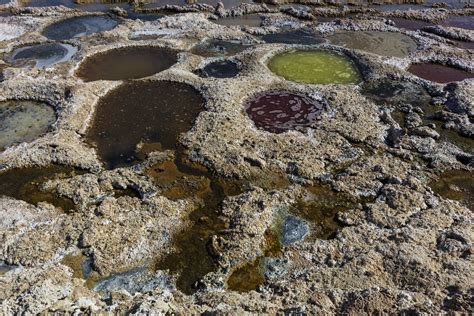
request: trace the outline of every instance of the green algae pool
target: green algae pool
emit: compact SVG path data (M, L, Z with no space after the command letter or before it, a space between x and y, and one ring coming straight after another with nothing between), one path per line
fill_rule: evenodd
M277 55L270 59L268 66L272 72L289 80L303 83L316 84L344 84L357 83L361 81L361 75L354 62L347 57L341 54L329 51L321 50L292 50Z

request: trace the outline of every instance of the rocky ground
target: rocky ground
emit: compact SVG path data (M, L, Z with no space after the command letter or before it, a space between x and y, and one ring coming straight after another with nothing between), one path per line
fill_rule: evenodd
M473 148L461 148L443 137L441 130L423 121L429 111L410 103L410 90L383 106L364 92L364 85L303 85L275 76L266 66L267 59L292 45L263 43L257 36L277 31L284 25L305 26L324 36L339 30L374 30L400 32L415 40L419 48L404 58L381 56L322 43L320 47L340 51L356 60L366 83L388 78L425 88L438 125L465 136L467 143L473 139L474 79L443 85L418 78L406 71L413 62L435 61L474 72L474 51L453 47L450 40L473 41L474 31L440 26L418 31L400 30L389 19L398 16L435 22L449 14L473 14L473 9L376 12L375 8L355 19L342 18L318 24L318 15L334 16L345 14L345 10L315 7L305 16L298 8L282 13L263 5L245 5L231 10L196 6L195 12L172 15L150 22L120 18L120 25L109 31L63 41L80 49L71 60L43 69L6 67L3 71L0 100L31 99L46 102L54 107L59 118L50 132L30 143L23 143L0 151L0 170L6 171L14 168L58 164L84 169L73 178L49 180L42 188L75 201L75 211L65 212L48 203L31 204L5 196L0 198L0 259L3 263L0 278L0 301L2 314L70 312L159 313L195 314L213 312L237 314L248 313L416 313L473 312L472 204L443 198L429 186L445 172L464 169L468 180L473 168ZM175 284L180 276L164 270L146 268L180 246L175 241L194 224L190 215L205 203L198 193L176 199L166 197L165 189L146 175L151 165L174 160L174 151L155 152L133 167L105 170L93 146L84 139L99 99L122 82L106 81L83 82L75 73L82 59L99 52L130 45L155 45L181 50L177 65L144 80L170 80L188 83L200 91L207 102L191 130L179 138L186 160L207 167L214 180L249 182L244 191L226 195L215 210L223 226L212 234L203 257L211 256L215 266L188 293ZM256 128L243 109L243 101L258 92L277 89L303 94L327 104L327 111L305 130L274 134ZM307 188L323 185L353 200L352 207L336 215L340 227L330 239L308 238L298 235L301 223L291 232L278 229L278 217L309 196ZM12 16L0 17L0 56L6 64L10 53L18 46L48 41L40 32L52 22L86 13L62 7L26 9L14 7ZM233 79L199 78L194 71L221 57L206 58L188 52L195 45L209 38L246 40L254 45L229 58L237 63L241 73ZM254 290L241 292L228 289L227 282L233 272L263 256L267 257L263 282ZM260 12L266 17L262 27L224 26L211 22L214 18ZM274 231L299 237L279 247L278 255L267 255L268 232ZM410 123L402 127L392 113L402 108ZM115 191L128 188L137 193L120 196ZM139 34L154 35L155 39L135 40ZM182 181L199 181L189 176Z

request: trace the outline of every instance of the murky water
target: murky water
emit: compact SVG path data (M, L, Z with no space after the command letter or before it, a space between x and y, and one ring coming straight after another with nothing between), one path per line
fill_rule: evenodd
M267 34L261 37L267 43L273 43L294 44L309 45L313 45L320 44L326 41L320 36L308 30L304 29L297 29L299 30L290 31L279 33Z
M143 81L126 83L120 86L103 97L99 102L93 123L87 134L88 141L96 145L99 155L108 168L130 165L138 159L136 148L139 143L159 143L162 149L176 149L178 135L190 129L196 117L203 108L204 101L200 94L192 87L182 83L163 81Z
M234 25L242 26L257 27L261 26L262 20L261 16L257 14L250 14L248 15L239 16L233 17L220 18L217 20L212 20L212 22L222 25L229 26L236 26Z
M12 61L16 66L20 66L32 63L36 68L41 68L48 67L61 62L71 59L73 55L77 52L77 48L73 46L67 44L51 43L41 44L32 46L28 46L17 49L13 52L12 57Z
M67 178L71 177L79 173L79 172L70 167L54 165L54 166L39 168L34 168L12 169L2 173L0 173L0 196L2 195L12 197L16 199L22 200L35 205L41 202L47 202L57 207L59 207L64 211L69 211L75 208L72 200L68 198L59 196L51 192L44 191L41 185L49 180Z
M33 101L18 101L12 100L8 101L0 102L0 150L5 148L22 142L30 142L43 135L49 131L51 126L56 120L56 114L53 108L47 104Z
M179 198L190 197L199 197L205 204L191 213L189 217L192 225L184 230L173 240L174 250L156 262L156 269L169 271L173 274L178 274L177 288L187 294L193 294L199 286L199 281L207 274L217 269L214 257L207 251L211 236L218 234L225 226L219 215L221 203L226 197L240 194L248 189L250 185L256 185L266 190L287 187L289 182L285 175L270 174L241 180L225 179L215 177L203 167L192 164L184 159L178 152L174 163L168 162L161 165L158 172L153 175L157 186L162 187L170 184L176 188L173 192L182 191L178 193ZM192 183L199 183L202 185L196 185Z
M427 26L431 26L435 24L428 22L420 20L407 19L403 18L398 18L390 17L389 19L393 21L394 22L396 27L405 29L415 31Z
M409 67L408 71L418 77L435 82L442 83L446 83L450 82L459 81L470 78L474 78L474 74L452 67L438 64L428 63L421 64L414 64Z
M416 42L410 37L400 33L392 32L370 31L340 31L342 32L337 32L327 37L332 44L349 48L361 50L372 53L384 56L399 57L406 57L411 52L416 50L417 46Z
M113 80L134 79L146 77L167 69L177 62L177 52L169 49L159 47L139 46L135 46L116 49L114 49L88 57L80 66L76 74L85 81L106 80Z
M84 16L71 18L54 23L45 28L43 35L50 39L59 41L88 35L99 32L111 30L118 25L117 21L107 16L94 16Z
M474 30L474 16L470 15L464 15L460 16L450 16L446 19L440 22L441 25L449 26L452 27L463 28L465 29Z
M239 68L236 63L228 60L224 60L222 61L218 61L207 64L204 68L199 71L200 75L204 77L225 78L231 78L237 76L239 73Z
M361 81L361 76L354 62L349 58L341 54L335 52L324 50L291 50L277 55L270 59L268 66L272 72L289 80L305 83L318 84L332 84L336 83L341 84L357 83Z
M451 170L440 174L438 179L431 182L429 185L436 194L438 194L444 198L459 201L468 207L469 209L474 210L474 176L473 172L462 170Z
M243 51L251 46L250 44L237 40L221 40L211 39L198 44L190 50L191 53L205 57L212 57L229 56L237 54Z
M281 133L290 130L300 130L311 125L325 110L325 106L323 104L313 100L308 97L287 92L281 91L272 91L256 95L245 102L244 105L246 112L258 128L275 133Z

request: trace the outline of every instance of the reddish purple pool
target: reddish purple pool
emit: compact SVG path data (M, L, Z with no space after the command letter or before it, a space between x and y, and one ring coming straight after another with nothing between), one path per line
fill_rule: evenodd
M272 91L259 94L247 100L244 105L247 113L254 122L257 127L264 130L275 133L281 133L290 130L297 130L311 125L313 121L319 117L325 108L324 104L313 100L308 97L287 92L277 91Z

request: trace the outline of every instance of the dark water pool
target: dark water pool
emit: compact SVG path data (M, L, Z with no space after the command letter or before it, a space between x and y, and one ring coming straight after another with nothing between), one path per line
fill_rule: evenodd
M125 83L109 93L100 100L97 108L95 118L91 127L87 134L88 141L96 145L99 155L108 168L130 165L138 160L137 146L140 142L147 143L152 143L163 149L172 149L176 148L179 134L189 130L197 116L203 108L204 101L199 92L187 84L167 81L143 81Z
M237 76L239 72L239 69L236 63L228 60L218 61L210 63L200 70L199 74L204 77L225 78L229 78Z
M54 23L46 27L43 31L43 35L49 39L59 41L88 35L99 32L111 30L118 25L117 21L107 16L94 16L90 15L88 16L84 16L67 19Z
M440 83L446 83L450 82L459 81L470 78L474 78L474 74L452 67L438 64L428 63L424 63L420 64L415 64L409 67L408 71L418 77L435 82Z
M169 68L177 62L177 52L172 50L159 47L137 46L129 47L114 49L88 57L81 65L76 74L85 81L106 80L112 80L135 79L149 76Z
M313 45L320 44L326 41L320 36L308 30L304 29L298 29L300 30L289 31L278 33L269 34L262 36L262 40L268 43L275 43L292 44Z
M35 68L41 68L50 66L60 62L65 61L69 59L74 55L78 48L67 44L53 43L47 43L45 44L41 44L30 46L23 47L15 50L12 55L12 60L15 65L20 66L27 64L33 63Z

